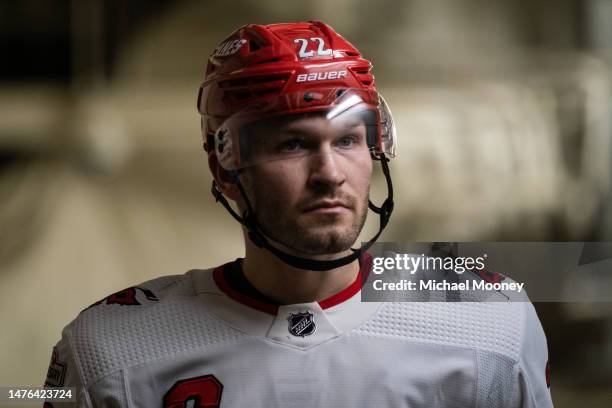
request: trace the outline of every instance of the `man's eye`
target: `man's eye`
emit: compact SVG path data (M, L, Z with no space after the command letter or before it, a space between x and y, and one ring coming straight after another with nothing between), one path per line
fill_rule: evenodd
M351 147L356 144L357 141L355 136L344 136L337 140L336 145L343 148Z
M300 150L304 148L305 147L305 143L303 140L299 139L292 139L284 142L279 145L278 149L283 152L295 152Z

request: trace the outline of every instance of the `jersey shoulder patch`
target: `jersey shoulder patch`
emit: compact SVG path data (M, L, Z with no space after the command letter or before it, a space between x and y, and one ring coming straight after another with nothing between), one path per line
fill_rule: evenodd
M121 290L107 296L84 309L81 313L100 305L127 306L139 306L161 301L160 297L167 294L172 288L180 285L181 280L185 280L185 276L178 275L174 276L165 276L147 281L136 286L132 286Z
M506 279L506 277L500 273L496 272L486 269L474 269L468 271L479 277L483 280L489 283L500 283Z
M133 286L114 293L96 302L84 310L86 310L92 307L102 304L106 304L108 305L115 304L123 306L129 306L142 305L142 300L137 300L137 295L141 295L145 297L147 301L159 301L159 298L149 289L137 286Z

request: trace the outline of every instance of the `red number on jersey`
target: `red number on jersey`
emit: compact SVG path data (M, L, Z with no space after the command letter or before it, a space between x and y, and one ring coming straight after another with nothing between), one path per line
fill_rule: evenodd
M214 375L206 375L204 376L177 381L164 396L164 408L182 408L187 407L188 402L194 403L188 406L196 408L216 408L220 406L223 385L218 381Z

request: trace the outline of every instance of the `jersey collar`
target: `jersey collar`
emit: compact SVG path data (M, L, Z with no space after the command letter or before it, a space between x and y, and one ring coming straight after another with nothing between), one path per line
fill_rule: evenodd
M224 271L232 265L232 261L214 269L213 276L215 283L220 290L230 298L242 304L259 311L272 315L277 315L280 306L253 298L234 289L226 282ZM355 280L347 287L341 291L327 298L317 302L322 310L327 309L343 303L357 294L360 290L362 282L366 280L371 268L372 260L372 256L368 253L364 253L360 261L360 268Z

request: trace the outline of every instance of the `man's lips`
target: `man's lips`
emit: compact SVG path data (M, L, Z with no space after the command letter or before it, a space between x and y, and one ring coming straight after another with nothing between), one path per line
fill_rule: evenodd
M312 212L331 213L344 211L351 208L346 202L338 200L323 200L310 205L303 212Z

